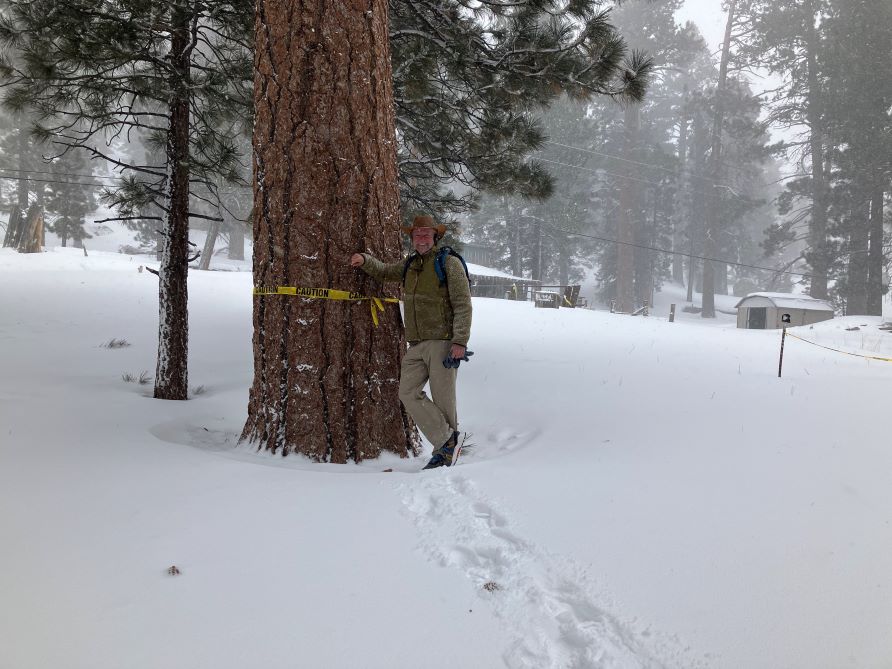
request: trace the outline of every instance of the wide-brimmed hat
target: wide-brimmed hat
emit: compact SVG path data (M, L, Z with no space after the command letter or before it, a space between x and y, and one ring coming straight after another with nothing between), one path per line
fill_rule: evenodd
M413 220L411 226L404 226L401 228L404 233L411 236L413 231L417 229L429 228L433 229L438 236L442 237L446 231L446 226L442 224L437 224L432 216L428 215L416 215Z

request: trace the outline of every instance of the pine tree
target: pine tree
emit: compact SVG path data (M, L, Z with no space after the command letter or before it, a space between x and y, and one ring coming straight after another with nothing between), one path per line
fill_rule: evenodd
M808 206L801 216L786 219L781 230L774 231L773 238L802 241L806 246L804 257L810 266L809 291L812 297L823 299L828 298L828 275L833 253L828 235L828 175L824 166L829 148L826 105L825 75L822 70L826 60L826 42L823 32L823 18L826 14L828 0L796 0L780 3L769 0L749 0L743 5L742 22L747 26L746 38L738 44L740 58L748 64L766 68L773 73L784 77L786 84L770 94L768 121L782 127L805 127L806 135L804 139L786 144L787 154L799 154L808 160L809 174L789 183L789 195L781 212L783 216L797 208L793 198L807 201Z
M159 273L159 342L154 397L164 399L186 399L188 389L187 354L188 331L186 282L190 183L213 184L215 175L232 175L238 158L233 140L244 117L245 98L252 75L246 21L252 6L241 0L208 4L194 0L167 2L147 0L9 0L0 23L0 41L11 49L0 70L7 91L6 106L14 110L35 109L39 122L33 131L58 151L84 150L122 170L121 185L108 194L124 219L145 218L137 213L148 207L156 209L164 240ZM123 162L104 149L112 138L139 133L163 148L164 162L144 165Z
M84 228L86 215L95 210L97 185L89 177L91 165L83 152L69 152L52 162L50 166L51 178L47 184L46 211L48 215L47 229L58 236L63 247L67 246L70 239L75 246L82 247L83 240L91 237Z
M892 43L889 38L892 24L892 8L889 4L863 0L835 0L830 4L823 29L827 55L823 70L826 80L827 95L826 108L828 129L834 140L832 159L835 167L830 201L834 219L831 230L843 241L841 269L835 292L849 314L882 315L884 247L883 213L885 193L892 189L892 82L888 76L877 76L887 70L892 58Z
M393 294L347 264L351 253L364 249L391 262L400 256L399 199L386 0L340 3L259 0L257 10L254 154L255 158L254 275L257 287L336 288L375 298ZM256 295L254 306L255 376L242 438L277 454L301 453L318 461L343 462L375 458L384 450L404 456L417 450L417 436L398 399L399 365L405 345L395 305L385 304L377 327L371 322L370 301L353 302L274 295Z
M594 0L579 0L569 3L552 0L490 1L470 4L459 0L392 0L390 38L393 52L394 90L398 134L401 196L408 209L453 212L469 209L478 190L540 198L549 194L553 185L545 166L526 159L528 153L541 146L542 128L531 113L552 103L562 91L576 99L603 95L636 101L644 95L652 61L638 52L629 52L623 40L610 23L610 12ZM465 189L459 196L452 189L457 183Z

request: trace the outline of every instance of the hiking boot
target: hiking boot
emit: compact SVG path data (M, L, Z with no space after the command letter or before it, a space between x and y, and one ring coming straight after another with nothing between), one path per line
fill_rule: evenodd
M459 432L455 431L445 444L435 451L430 460L422 469L430 469L442 466L452 466L454 457L458 443Z

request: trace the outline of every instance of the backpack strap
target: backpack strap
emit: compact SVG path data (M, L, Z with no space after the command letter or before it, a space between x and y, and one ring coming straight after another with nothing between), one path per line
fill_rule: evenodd
M438 251L435 262L435 270L441 286L446 285L447 281L447 277L445 265L446 261L446 257L450 255L458 258L462 265L470 285L470 280L469 271L466 263L462 256L449 246L444 246Z

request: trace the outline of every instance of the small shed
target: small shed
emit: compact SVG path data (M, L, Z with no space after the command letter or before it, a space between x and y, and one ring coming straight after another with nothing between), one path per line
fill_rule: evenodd
M737 327L748 329L779 329L786 325L791 327L815 323L834 318L834 309L828 302L805 295L784 293L758 292L749 294L737 303ZM784 315L789 315L789 321L785 323Z
M542 282L516 276L488 267L469 262L467 262L468 271L471 279L471 294L475 297L489 297L520 300L527 300L528 293L538 288Z

